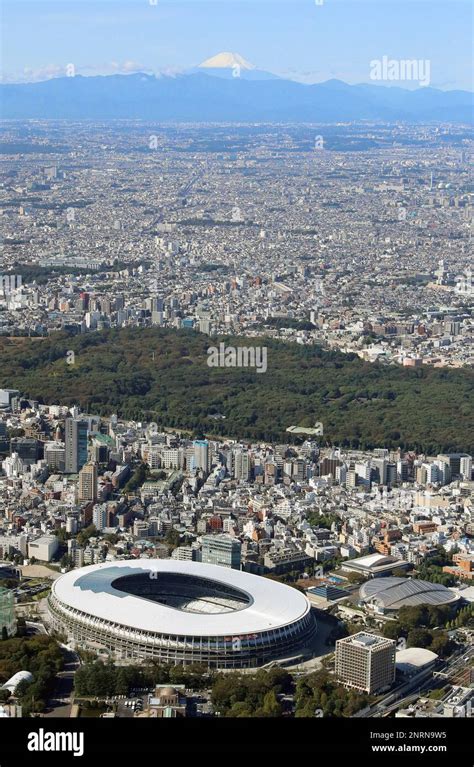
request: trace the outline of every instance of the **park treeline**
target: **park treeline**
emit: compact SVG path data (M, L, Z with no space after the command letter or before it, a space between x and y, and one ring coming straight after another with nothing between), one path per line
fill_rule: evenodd
M160 664L152 662L146 665L115 666L113 662L104 663L100 661L88 659L80 666L75 675L75 692L77 697L92 697L99 696L106 697L114 695L128 695L131 690L137 688L151 688L155 686L164 684L181 685L197 690L203 689L214 682L215 674L209 673L207 667L197 664L191 664L187 666Z
M324 670L299 677L297 683L289 672L281 668L259 669L252 673L229 672L223 673L208 670L205 666L195 664L185 667L154 664L136 666L118 667L112 662L105 664L95 661L86 661L78 670L75 676L75 692L77 697L108 697L112 695L128 695L132 689L149 688L162 684L182 684L195 691L211 687L211 698L215 711L226 717L277 717L293 713L298 717L329 716L350 716L371 702L368 697L357 692L346 690ZM289 700L285 701L284 696L294 699L295 711Z
M32 712L44 712L49 697L53 694L56 682L56 674L64 668L64 658L58 643L53 637L39 634L32 637L20 636L0 641L0 686L8 680L19 671L29 671L33 677L31 683L22 680L15 690L15 694L23 710L23 716L29 716ZM1 691L0 703L9 699L8 690ZM24 630L24 621L21 628Z
M85 411L106 416L115 413L126 419L155 421L159 426L179 428L197 433L259 440L292 442L295 438L284 431L291 425L313 427L316 420L324 423L324 442L350 448L397 447L433 454L450 451L474 452L474 372L472 368L454 369L424 367L412 369L399 366L365 362L356 355L263 338L210 337L193 331L156 328L126 328L76 335L57 332L44 339L0 339L0 386L19 389L26 396L42 403L79 404ZM229 346L267 346L268 370L261 374L249 367L210 368L207 364L207 349L222 342ZM68 351L74 351L74 364L68 364Z
M395 639L399 642L402 637L406 640L406 648L419 647L428 649L443 658L449 657L456 647L454 640L450 639L448 632L443 627L450 630L458 628L472 630L473 622L473 612L471 604L456 609L449 605L429 605L424 604L415 606L402 606L398 612L396 620L383 624L383 635L388 638Z

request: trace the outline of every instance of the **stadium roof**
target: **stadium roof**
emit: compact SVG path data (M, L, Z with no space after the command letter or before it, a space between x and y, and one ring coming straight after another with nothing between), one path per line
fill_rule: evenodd
M11 693L15 692L16 688L21 681L25 681L29 683L33 682L33 676L30 672L26 670L22 670L14 674L8 681L4 683L0 689L8 689Z
M150 559L118 561L84 567L61 576L53 584L52 591L60 601L82 612L113 622L141 630L188 636L216 636L266 631L285 626L299 620L311 609L307 598L297 590L281 583L230 568L187 561ZM118 590L111 584L119 577L142 574L144 572L173 573L211 580L240 590L250 597L250 604L236 611L214 614L188 612Z
M474 586L469 586L464 588L463 587L454 589L452 589L454 593L462 599L471 603L474 602Z
M396 665L400 667L406 666L411 667L421 668L433 662L438 658L437 654L425 648L413 647L402 650L396 652Z
M440 606L457 601L458 596L442 585L421 580L401 577L386 577L381 579L373 579L363 584L359 590L359 594L362 601L377 604L385 609L396 610L403 606L432 605Z
M342 569L344 570L360 572L368 575L372 574L377 575L385 572L389 572L394 569L404 568L409 567L409 563L404 561L395 559L394 557L385 555L378 553L375 553L342 562Z
M356 563L363 566L368 567L378 566L382 564L393 563L394 558L379 553L376 553L368 555L352 560L352 563Z

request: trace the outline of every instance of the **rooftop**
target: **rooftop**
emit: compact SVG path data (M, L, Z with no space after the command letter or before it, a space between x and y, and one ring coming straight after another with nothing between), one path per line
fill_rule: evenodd
M139 629L151 631L164 631L181 635L207 635L211 636L270 630L293 623L304 616L310 609L309 602L303 594L290 587L274 581L229 568L187 561L138 559L89 566L64 574L54 583L52 591L59 600L78 610L106 620ZM192 612L176 608L120 590L113 585L119 577L141 575L148 572L152 581L161 573L192 576L196 579L206 579L242 592L248 597L248 602L242 610L215 613Z
M363 584L359 590L359 594L362 601L375 604L386 609L395 610L403 606L415 606L424 604L433 605L443 605L456 602L459 597L454 593L442 585L412 578L394 577L388 577L381 579L373 579Z

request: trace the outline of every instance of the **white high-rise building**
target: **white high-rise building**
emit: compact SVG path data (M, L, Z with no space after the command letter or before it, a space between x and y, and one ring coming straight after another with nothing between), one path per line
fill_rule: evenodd
M355 471L357 475L357 483L362 484L366 486L370 486L371 472L371 466L370 462L366 463L359 462L355 464Z
M206 472L208 472L210 468L210 458L209 443L205 440L196 440L194 443L194 468Z
M464 481L465 480L470 481L472 477L472 456L463 456L460 460L460 473Z
M163 468L168 469L178 469L183 468L184 464L184 452L183 448L167 448L162 450L161 455L161 459Z
M104 504L96 504L93 510L93 523L98 531L102 531L107 525L107 506Z
M336 677L346 686L370 694L374 694L387 689L392 685L395 679L395 665L396 645L395 641L362 631L336 642L335 669Z
M250 454L247 452L242 450L233 451L233 474L234 478L243 481L248 481L250 476L251 463L250 462Z

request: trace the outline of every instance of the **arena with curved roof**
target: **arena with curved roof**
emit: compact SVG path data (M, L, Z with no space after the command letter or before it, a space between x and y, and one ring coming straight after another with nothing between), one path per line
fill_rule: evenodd
M460 599L457 595L442 585L412 578L394 577L386 577L370 580L363 584L359 591L360 600L370 609L382 614L395 611L404 606L433 605L438 606L451 604Z
M291 658L304 654L317 628L309 601L302 593L288 586L262 577L223 567L186 561L140 559L93 565L69 572L54 581L48 601L48 605L53 627L62 632L78 645L98 651L104 650L119 658L140 659L153 658L165 663L183 664L202 663L211 668L235 668L256 667L276 659Z

